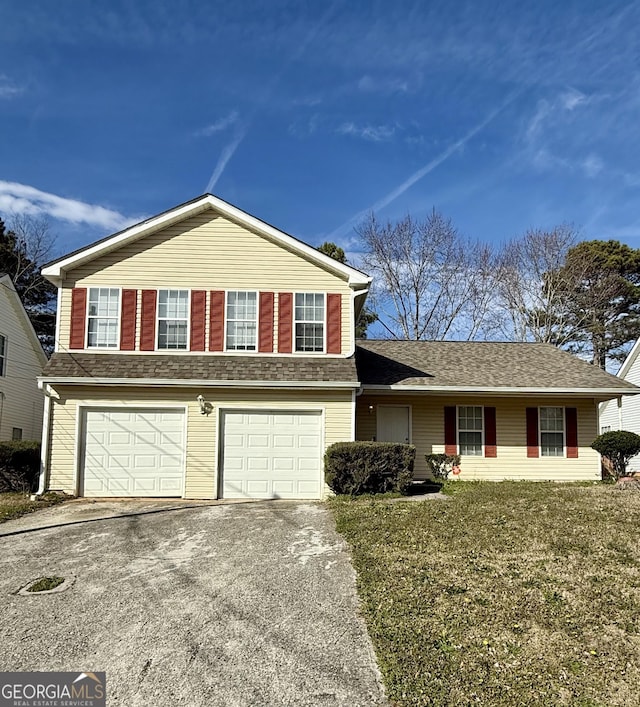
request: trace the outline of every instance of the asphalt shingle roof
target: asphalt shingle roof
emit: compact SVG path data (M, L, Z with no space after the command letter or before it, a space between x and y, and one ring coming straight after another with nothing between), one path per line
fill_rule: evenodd
M453 386L462 388L495 387L584 389L636 389L632 385L549 344L536 343L395 341L391 340L359 340L356 355L359 380L366 385L422 386L436 388Z
M311 358L275 356L174 355L162 355L67 353L54 353L43 373L44 377L80 378L157 379L229 381L233 380L290 382L294 381L351 382L358 382L354 358Z

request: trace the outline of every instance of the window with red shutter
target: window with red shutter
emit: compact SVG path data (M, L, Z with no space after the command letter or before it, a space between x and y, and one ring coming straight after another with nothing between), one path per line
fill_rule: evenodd
M274 333L274 292L261 292L259 296L259 343L258 350L262 353L273 353Z
M292 353L293 314L293 293L283 292L278 294L278 353Z
M446 406L444 409L444 430L445 454L451 455L455 455L458 453L457 440L457 419L456 421L457 410L455 406Z
M83 349L85 345L86 319L87 295L87 288L73 288L71 295L71 305L70 338L69 347L72 349Z
M342 295L331 293L327 295L327 353L332 354L341 354L342 327L341 323L342 317Z
M210 294L210 320L209 351L223 351L224 347L225 311L224 313L225 303L225 295L224 291L212 291Z

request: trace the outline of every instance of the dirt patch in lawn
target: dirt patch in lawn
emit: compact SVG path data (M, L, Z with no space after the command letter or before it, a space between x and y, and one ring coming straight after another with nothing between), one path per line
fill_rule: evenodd
M46 494L37 500L31 501L29 494L21 493L11 493L0 493L0 523L22 516L26 514L64 502L67 498L58 494Z

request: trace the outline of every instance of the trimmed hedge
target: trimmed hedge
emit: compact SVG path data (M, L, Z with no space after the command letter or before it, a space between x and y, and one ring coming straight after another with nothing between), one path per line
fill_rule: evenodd
M379 442L339 442L329 446L325 454L325 481L334 493L353 495L382 493L393 491L406 495L412 483L416 451L413 445Z
M14 491L18 492L37 491L40 468L40 442L19 440L21 441L12 441L0 442L0 492Z

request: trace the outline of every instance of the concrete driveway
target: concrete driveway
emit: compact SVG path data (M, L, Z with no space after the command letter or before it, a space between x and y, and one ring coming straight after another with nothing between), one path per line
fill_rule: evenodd
M107 671L107 704L127 707L177 705L385 705L370 641L358 612L355 579L345 544L335 531L331 516L320 504L293 502L226 504L135 501L105 502L76 501L0 525L0 669L7 671ZM54 575L76 578L73 586L60 594L19 596L14 593L32 579Z

